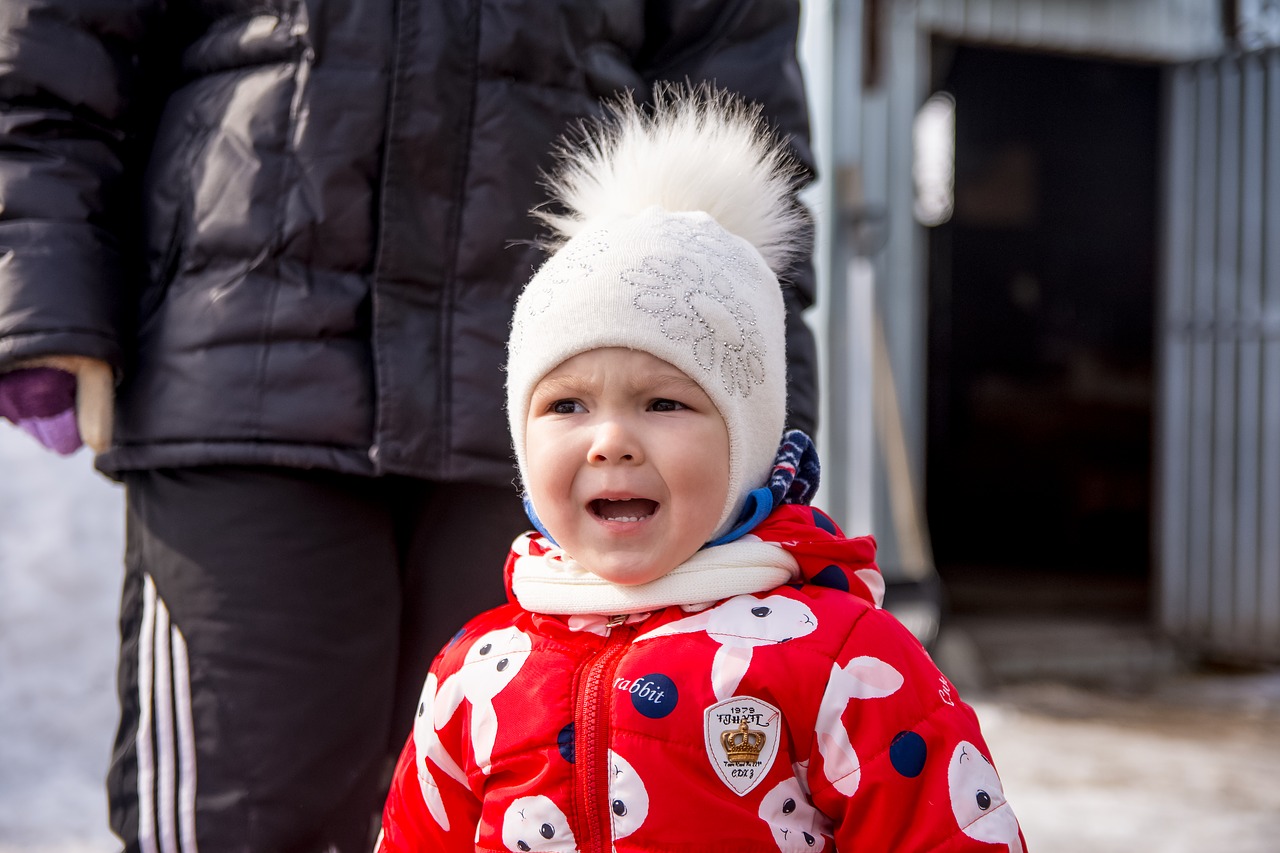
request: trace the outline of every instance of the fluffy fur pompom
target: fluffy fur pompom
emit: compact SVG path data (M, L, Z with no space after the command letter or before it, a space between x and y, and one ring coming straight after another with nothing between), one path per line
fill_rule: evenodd
M652 109L646 110L625 94L608 104L602 119L584 122L575 138L567 138L557 150L557 166L545 180L553 202L563 209L557 212L544 208L534 214L554 232L547 245L552 251L594 223L635 214L655 205L671 212L702 211L714 218L723 228L752 244L777 276L797 253L810 224L806 213L794 199L792 191L803 171L782 143L767 131L760 109L733 95L704 86L694 89L672 85L657 89Z

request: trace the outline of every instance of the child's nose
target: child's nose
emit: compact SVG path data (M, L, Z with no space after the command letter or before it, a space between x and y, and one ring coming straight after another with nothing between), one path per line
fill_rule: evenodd
M640 460L642 456L639 445L630 429L622 421L610 419L602 422L597 426L589 452L589 461L594 464L613 462L635 462Z

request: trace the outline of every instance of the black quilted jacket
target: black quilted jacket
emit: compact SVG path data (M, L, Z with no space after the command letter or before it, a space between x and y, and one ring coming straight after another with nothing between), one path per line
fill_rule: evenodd
M806 164L811 163L803 91L795 56L798 3L771 0L3 0L0 4L0 370L30 356L66 353L105 358L119 376L115 445L97 461L103 471L223 463L269 464L505 484L514 476L502 407L504 346L513 299L542 256L527 242L538 233L526 210L543 199L538 177L554 141L578 117L598 111L599 99L624 88L645 99L657 80L710 80L760 102ZM806 263L791 277L792 425L810 429L816 408L813 343L797 315L812 299L812 271Z

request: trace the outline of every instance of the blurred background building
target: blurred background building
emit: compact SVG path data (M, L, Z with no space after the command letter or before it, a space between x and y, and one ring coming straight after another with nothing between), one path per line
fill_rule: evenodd
M972 626L992 666L1133 666L1157 666L1173 657L1252 663L1280 663L1280 0L807 0L804 47L823 177L811 199L819 216L823 296L814 319L826 354L822 502L850 532L876 531L893 609L925 640L934 639L940 618Z

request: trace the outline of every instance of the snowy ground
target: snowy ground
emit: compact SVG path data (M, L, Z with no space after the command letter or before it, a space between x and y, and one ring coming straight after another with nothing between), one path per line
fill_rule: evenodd
M981 695L974 700L1010 800L1022 823L1031 853L1277 853L1280 841L1280 674L1174 677L1140 696L1101 694L1059 684L1028 685ZM107 829L103 782L115 724L114 661L117 633L115 620L123 545L121 489L94 472L87 452L60 460L6 424L0 424L0 853L93 853L118 849Z
M997 698L974 702L1010 801L1021 821L1030 853L1278 853L1280 845L1280 677L1273 675L1199 676L1173 679L1150 695L1114 696L1051 683L1002 689Z
M121 488L92 470L92 458L87 449L65 459L48 452L5 422L0 422L0 851L42 851L63 853L116 850L106 826L106 806L103 782L115 726L114 660L118 634L115 618L123 569L123 501Z

